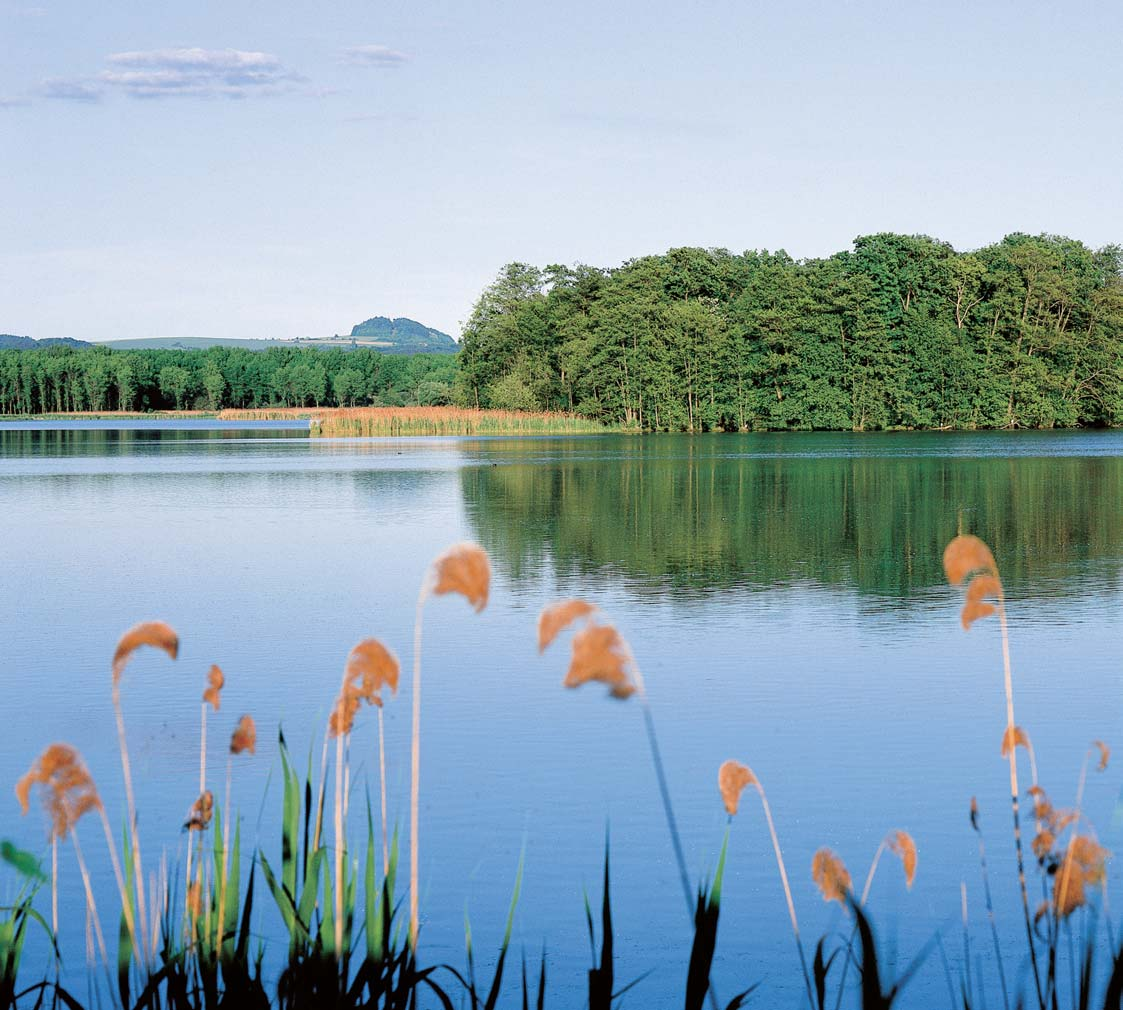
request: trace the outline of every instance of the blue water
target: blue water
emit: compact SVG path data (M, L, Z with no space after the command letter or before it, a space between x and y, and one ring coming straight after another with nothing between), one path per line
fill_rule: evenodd
M806 943L850 930L841 908L824 904L808 874L813 851L826 844L843 856L859 886L884 832L901 827L915 835L921 857L915 886L907 892L897 863L885 857L870 900L883 943L901 967L942 926L952 971L961 964L960 882L967 884L972 946L988 975L988 1005L999 1006L968 804L978 796L1009 971L1024 951L1009 831L1007 771L998 751L1005 719L997 625L984 622L965 635L958 625L959 596L939 578L939 551L959 527L990 539L1007 576L1018 720L1032 733L1043 781L1058 803L1071 802L1086 749L1094 737L1122 746L1123 436L1117 433L317 440L290 426L51 424L0 424L0 672L5 708L0 780L12 784L47 743L64 739L82 750L115 822L124 814L108 663L119 634L140 619L166 619L182 636L179 661L141 653L127 670L123 691L147 863L183 858L182 821L197 791L199 700L211 662L227 671L221 712L209 722L215 793L221 792L225 742L239 714L251 711L260 727L258 756L237 760L233 786L245 842L280 860L277 734L282 729L301 766L315 756L348 648L371 634L388 643L409 670L415 598L428 561L454 541L478 540L492 553L494 576L489 607L477 616L458 598L432 599L425 614L422 808L423 954L462 967L466 910L480 958L498 943L521 851L527 860L513 943L534 962L546 946L552 1006L581 1006L589 958L582 890L598 901L606 829L611 831L619 981L642 977L625 1006L677 1007L691 936L637 704L609 701L598 687L564 692L565 642L538 656L534 623L543 604L576 593L596 601L629 639L647 681L689 867L695 878L712 872L727 823L716 789L717 765L730 756L749 763L768 789ZM732 828L714 982L723 997L760 980L755 1006L799 1006L803 983L760 805L748 793ZM408 814L409 685L385 705L391 821L406 829ZM72 855L63 850L61 882L67 972L82 971L81 894ZM1110 848L1123 845L1112 817L1121 780L1115 769L1089 778L1084 806ZM375 720L364 710L352 744L358 811L377 784ZM947 981L936 951L905 990L902 1006L947 1005ZM21 818L13 795L1 805L0 836L45 853L41 813ZM114 908L112 881L94 822L81 826L104 908ZM262 887L258 932L271 937L280 927Z

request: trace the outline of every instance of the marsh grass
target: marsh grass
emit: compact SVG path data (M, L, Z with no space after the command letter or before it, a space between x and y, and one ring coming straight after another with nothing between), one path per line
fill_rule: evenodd
M483 410L445 406L438 407L278 408L266 408L255 410L222 410L218 415L219 420L310 420L312 435L325 438L360 437L466 436L592 434L627 430L619 426L607 426L579 415L562 413Z
M70 842L85 897L89 1006L126 1010L311 1010L319 1007L412 1010L427 1001L444 1009L500 1010L505 996L540 1010L548 1004L545 948L533 986L524 953L518 979L508 967L524 870L521 856L502 938L486 975L465 922L465 970L419 960L421 679L422 618L432 596L461 595L477 613L489 602L491 565L482 548L457 543L428 566L419 591L414 636L410 762L410 862L405 894L399 894L399 842L387 823L387 761L382 720L384 690L397 691L400 670L392 653L376 639L365 639L351 651L324 733L318 776L313 774L313 748L301 776L280 734L280 852L264 846L244 860L242 826L230 798L235 761L256 752L257 726L244 714L231 730L221 804L208 780L206 737L220 712L225 676L217 666L208 671L201 707L199 781L186 792L186 872L182 881L164 853L153 866L142 860L138 815L121 701L122 674L138 648L155 648L176 659L179 636L161 621L137 625L122 637L112 658L112 701L117 724L126 809L119 839L81 755L63 743L47 747L16 786L25 813L33 788L41 795L48 820L49 879L35 856L0 843L0 859L20 880L13 903L0 909L0 1007L83 1007L60 983L57 898L60 846ZM960 887L963 962L955 986L940 926L898 974L879 951L868 900L885 853L897 856L909 888L917 871L917 846L909 833L892 831L877 846L859 896L844 862L828 847L817 850L810 872L825 901L838 902L853 921L851 939L821 936L808 963L785 859L766 792L749 766L727 760L718 771L718 793L729 818L712 879L691 885L644 679L627 640L586 600L565 600L543 611L537 626L540 652L571 629L571 657L563 682L567 689L600 682L613 700L638 701L692 929L682 991L685 1010L722 1006L711 984L732 826L745 789L752 787L761 803L811 1008L842 1007L850 962L857 967L862 1010L889 1010L934 948L944 957L950 1002L962 1010L981 1009L987 982L982 961L973 965L966 885ZM1082 809L1087 776L1107 771L1111 751L1098 739L1084 752L1072 808L1055 807L1038 779L1037 758L1028 732L1014 722L1012 673L1004 594L994 558L982 540L960 536L944 555L949 582L965 586L962 626L999 616L1007 715L1000 751L1009 764L1018 878L1027 927L1028 950L1016 960L1034 977L1015 1000L999 938L978 806L970 808L1004 1010L1036 993L1040 1010L1123 1010L1123 959L1107 911L1106 852ZM607 837L598 933L588 895L584 907L592 955L587 994L589 1010L614 1010L645 975L618 986ZM367 795L365 847L352 845L350 826L352 727L364 704L378 711L378 825ZM91 862L79 839L79 822L88 814L98 816L117 888L118 910L97 907ZM1032 774L1033 854L1043 898L1031 918L1018 810L1018 751L1027 754ZM21 990L19 977L29 930L46 931L55 968ZM282 925L288 941L274 985L269 985L262 919ZM51 882L51 923L34 906L46 878ZM255 897L259 872L273 901L270 915ZM753 997L755 982L723 1006L735 1010ZM106 911L117 918L116 952L104 927ZM1101 967L1103 931L1111 963ZM325 815L332 820L330 845L324 835ZM326 793L329 779L334 787L330 813ZM744 940L725 941L735 955ZM653 951L656 966L669 955Z

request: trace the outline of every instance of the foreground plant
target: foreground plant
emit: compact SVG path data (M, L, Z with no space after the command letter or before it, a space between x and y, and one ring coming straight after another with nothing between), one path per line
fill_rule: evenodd
M420 767L421 663L422 621L425 603L431 595L459 594L463 596L478 614L487 606L490 584L490 563L486 552L476 544L460 543L449 548L430 565L422 582L416 606L412 700L410 831L410 895L409 936L411 949L416 950L419 919L419 835Z
M974 535L962 534L953 539L944 550L943 563L946 576L952 586L966 585L965 600L961 613L961 620L964 630L968 630L975 621L997 613L1000 622L1007 721L1003 750L1008 759L1016 859L1024 922L1036 992L1040 1010L1046 1010L1046 999L1040 976L1034 933L1031 920L1020 819L1016 737L1018 728L1015 719L1009 639L1004 590L994 556L984 542Z

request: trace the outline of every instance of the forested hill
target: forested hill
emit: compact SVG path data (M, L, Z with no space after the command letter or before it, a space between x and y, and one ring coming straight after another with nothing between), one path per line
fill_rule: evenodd
M67 337L57 338L46 338L39 340L26 336L20 336L9 334L0 334L0 350L10 349L23 350L31 350L54 346L63 346L76 347L91 346L86 342Z
M857 238L852 249L824 259L795 260L787 254L686 248L630 261L617 268L509 265L481 296L462 335L457 397L465 405L574 410L601 419L656 430L773 429L996 428L1123 424L1123 251L1118 245L1095 250L1065 237L1016 234L974 252L962 253L930 237L880 234Z
M352 338L367 338L379 343L384 342L398 349L399 353L455 353L458 348L457 343L450 335L405 317L392 318L377 316L354 326L351 332Z

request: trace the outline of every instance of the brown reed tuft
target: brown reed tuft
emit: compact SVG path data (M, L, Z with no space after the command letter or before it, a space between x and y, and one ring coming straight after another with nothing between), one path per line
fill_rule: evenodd
M836 901L845 906L852 889L851 877L842 860L830 849L820 848L813 856L812 865L812 877L819 888L826 902Z
M490 585L490 563L486 553L480 546L470 543L460 543L450 548L433 562L433 575L432 592L436 595L455 593L461 594L478 613L487 605Z
M256 740L256 728L254 720L247 714L242 716L231 737L230 753L236 755L247 751L251 754L255 754Z
M561 631L580 618L589 616L596 610L595 606L582 599L570 599L557 602L543 609L538 619L538 645L540 654L554 640Z
M983 541L977 537L968 534L955 537L946 547L943 558L944 569L949 582L955 586L960 585L967 576L973 572L987 572L991 574L997 574L997 565L992 553Z
M1032 752L1032 744L1026 731L1021 726L1009 726L1004 732L1001 747L1001 756L1005 758L1009 757L1013 749L1020 746Z
M118 683L126 665L134 652L143 645L161 649L173 660L177 658L179 642L177 633L165 622L153 621L138 624L125 633L119 641L113 656L112 665L112 675L114 686Z
M633 665L627 643L612 625L590 623L573 636L571 661L562 685L568 688L575 688L589 682L599 682L608 685L612 697L623 700L635 693L636 689Z
M224 672L216 665L211 665L207 675L208 688L203 693L202 699L205 704L210 704L215 712L220 709L220 694L225 684Z
M980 574L971 580L966 591L964 605L961 612L961 622L964 630L968 630L975 620L987 617L996 613L996 607L983 601L987 598L1000 599L1002 592L1001 583L997 577L987 574Z
M1086 886L1100 886L1105 878L1105 863L1110 853L1091 838L1076 834L1071 839L1060 865L1055 874L1052 905L1054 914L1058 920L1066 918L1079 908L1086 904ZM1036 918L1040 918L1043 910L1039 907Z
M1110 757L1110 748L1102 740L1095 740L1092 745L1099 751L1099 761L1096 769L1101 772L1106 770L1108 766Z
M56 743L47 747L24 776L19 779L14 790L24 815L28 812L30 791L35 784L41 786L42 801L51 821L50 838L64 840L81 817L91 810L100 810L102 805L93 781L75 749L69 745Z
M746 787L757 782L755 775L748 767L734 760L727 760L719 767L718 780L719 788L726 811L731 817L737 813L741 794Z
M906 831L898 830L890 835L887 841L888 849L901 859L903 866L907 888L911 889L915 877L917 866L917 850L914 839Z
M210 824L213 817L213 793L209 790L205 790L195 801L190 809L184 828L189 831L202 831Z
M400 668L397 660L388 649L375 639L366 639L353 648L347 658L341 691L329 719L329 734L332 738L350 733L353 727L354 719L362 702L380 707L384 704L380 693L384 686L396 693L398 685Z
M976 796L971 797L969 813L970 821L973 829L977 832L979 831L979 810Z

